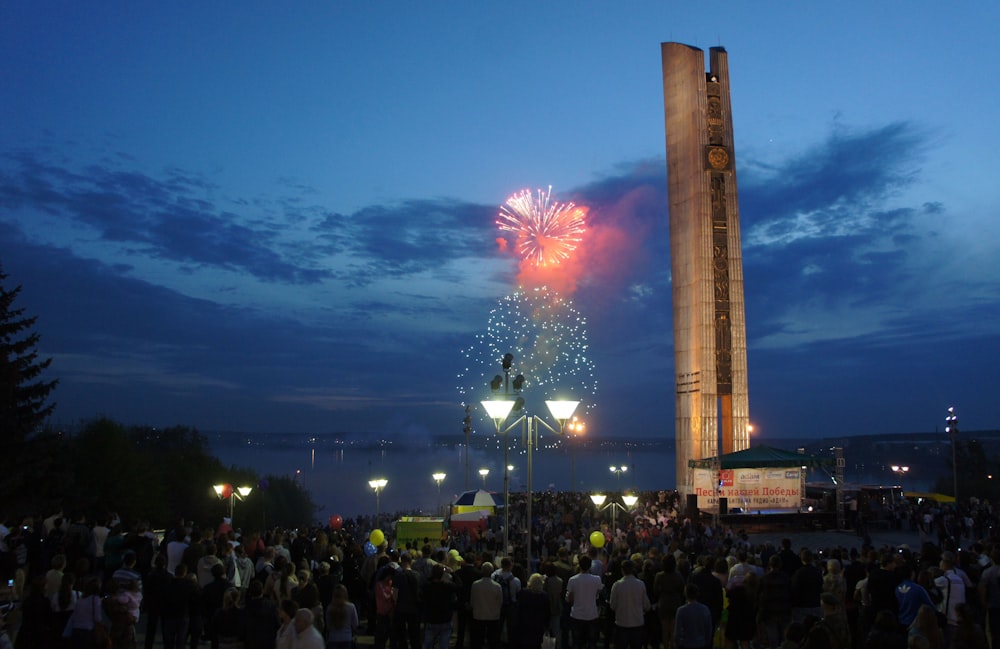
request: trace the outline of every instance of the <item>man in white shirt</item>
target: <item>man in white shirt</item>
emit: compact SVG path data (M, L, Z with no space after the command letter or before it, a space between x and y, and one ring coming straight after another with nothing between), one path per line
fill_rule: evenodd
M934 580L935 585L943 596L938 611L946 616L947 622L943 630L945 637L945 645L949 647L958 623L958 615L956 609L958 605L966 601L965 591L966 593L965 583L961 576L956 572L952 558L947 553L942 558L939 566L943 574Z
M470 635L470 649L482 649L485 643L490 649L500 649L500 619L503 600L502 586L491 578L495 568L490 562L484 562L481 567L481 578L471 584L470 593L471 614Z
M644 583L635 577L635 563L631 560L624 560L621 565L623 577L612 585L609 602L611 608L615 613L615 647L619 649L642 649L645 614L651 607Z
M599 630L599 612L597 602L598 596L603 586L601 578L591 573L591 558L585 555L580 557L578 566L579 572L567 581L566 601L571 606L570 615L574 649L595 649Z
M311 610L303 608L298 610L294 619L294 624L296 631L295 649L325 649L325 643L322 635L316 627L314 623L314 616Z

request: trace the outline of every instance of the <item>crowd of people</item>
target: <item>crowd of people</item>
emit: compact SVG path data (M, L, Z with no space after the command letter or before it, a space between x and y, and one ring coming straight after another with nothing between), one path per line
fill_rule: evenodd
M514 498L507 533L499 520L481 534L464 529L400 547L393 542L392 517L339 519L329 525L241 532L228 524L203 528L184 520L157 534L141 521L126 528L113 514L90 520L82 513L7 521L0 527L0 574L8 585L2 600L18 603L6 607L0 648L94 647L105 641L116 649L166 647L352 649L360 636L370 636L376 649L598 649L877 649L987 649L1000 629L1000 543L994 549L992 508L973 499L958 509L927 503L894 506L890 520L912 520L923 533L918 547L875 547L861 536L856 547L800 547L791 532L780 544L754 543L746 532L682 514L676 492L641 493L638 505L611 525L582 493L543 493L534 501L530 544L533 561L527 566L526 508Z

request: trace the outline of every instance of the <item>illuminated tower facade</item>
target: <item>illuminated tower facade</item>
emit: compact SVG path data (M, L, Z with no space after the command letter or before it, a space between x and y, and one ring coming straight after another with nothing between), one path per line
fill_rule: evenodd
M711 457L724 454L749 447L747 354L742 263L727 52L721 47L709 49L709 71L705 71L705 56L703 50L679 43L661 43L664 98L674 332L677 488L684 495L692 492L692 479L687 460Z

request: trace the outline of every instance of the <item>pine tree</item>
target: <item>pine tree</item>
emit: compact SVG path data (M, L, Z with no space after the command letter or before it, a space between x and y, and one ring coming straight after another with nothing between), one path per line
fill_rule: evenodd
M14 308L14 303L21 290L20 285L9 292L3 284L8 277L0 267L0 447L9 452L14 450L30 436L40 430L44 422L55 408L55 403L47 403L48 397L59 381L44 381L39 378L42 373L51 364L52 358L39 360L36 348L41 336L33 330L37 317L25 317L23 308Z

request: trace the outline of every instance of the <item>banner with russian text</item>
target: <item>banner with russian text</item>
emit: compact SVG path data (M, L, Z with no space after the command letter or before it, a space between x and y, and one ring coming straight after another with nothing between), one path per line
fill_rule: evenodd
M801 502L801 469L797 467L786 468L744 468L719 470L716 479L716 472L710 469L694 469L694 491L698 499L698 507L709 510L718 508L718 497L727 497L729 511L738 508L749 514L758 510L785 509L799 509Z

